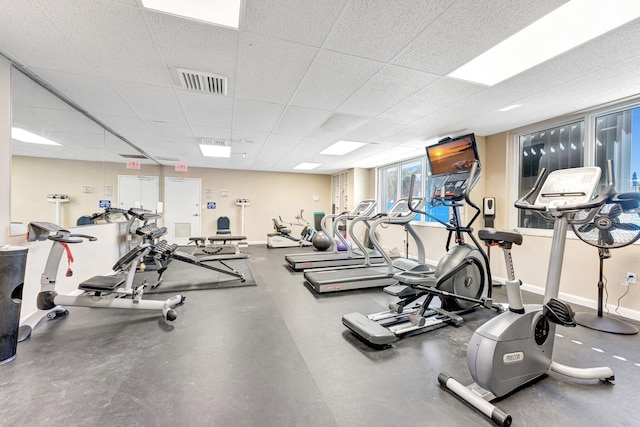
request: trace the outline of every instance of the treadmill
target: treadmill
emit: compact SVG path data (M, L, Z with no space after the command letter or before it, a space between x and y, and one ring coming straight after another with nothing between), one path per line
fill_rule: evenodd
M377 263L383 262L383 257L378 251L365 248L363 253L363 246L359 246L360 251L353 251L352 247L346 241L337 229L339 224L344 220L348 220L352 222L348 225L350 235L352 234L353 220L361 218L365 220L365 225L369 228L368 220L375 209L377 202L371 199L367 199L358 204L355 209L350 212L326 215L321 222L321 229L332 241L333 252L311 252L285 255L285 259L289 266L295 271L301 271L307 269L345 266L352 265L363 265L365 262L365 254L368 255L370 262ZM347 249L344 251L338 251L336 241L332 236L338 236ZM330 234L327 228L327 220L334 218L332 229L334 233Z
M419 236L411 224L417 213L409 209L409 198L402 198L397 201L388 212L379 214L372 218L372 222L370 230L370 238L375 247L383 256L386 262L381 264L372 265L365 253L365 264L332 269L317 269L304 272L304 283L318 293L324 293L393 285L399 282L393 277L397 273L425 264L425 255L424 246ZM381 246L377 238L375 230L380 224L391 224L402 225L415 241L418 249L418 261L402 258L397 258L392 261ZM352 235L353 224L364 219L356 218L349 229L351 238L362 251L364 245ZM425 198L413 198L413 209L420 210L425 204Z

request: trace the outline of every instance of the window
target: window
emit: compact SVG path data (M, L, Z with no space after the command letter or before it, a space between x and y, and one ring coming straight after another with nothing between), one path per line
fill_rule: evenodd
M612 108L588 111L581 119L555 127L517 135L519 168L518 187L518 197L524 195L533 185L540 168L545 167L549 172L560 169L592 165L599 166L602 171L601 184L606 184L607 161L612 159L616 192L640 192L640 107L636 99L635 104L628 104ZM552 224L548 224L529 212L518 211L518 227L545 229L552 228ZM591 125L585 128L585 122Z
M378 193L381 211L387 211L398 199L408 197L410 188L411 176L416 175L413 197L422 197L425 183L422 177L426 175L427 166L426 157L418 158L380 168L379 171L379 182ZM449 221L449 208L444 206L431 207L427 200L425 210L445 222ZM436 222L429 218L419 214L414 221ZM427 190L427 198L433 191Z
M614 179L617 192L640 191L638 180L638 174L640 174L640 107L629 109L595 117L595 165L606 171L606 160L612 160L614 167ZM606 183L604 175L601 183ZM635 127L636 133L631 132Z
M580 121L519 136L520 172L518 190L518 197L521 197L531 189L541 168L546 168L548 173L560 169L579 167L583 165L584 153L584 121ZM547 223L529 211L520 210L518 223L519 227L534 228L553 228L553 224Z
M380 197L379 195L380 204L379 209L382 211L388 211L398 198L398 165L392 165L384 168L380 170Z

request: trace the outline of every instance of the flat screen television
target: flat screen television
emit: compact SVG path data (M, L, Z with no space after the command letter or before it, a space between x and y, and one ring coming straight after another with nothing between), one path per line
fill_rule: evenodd
M434 145L426 147L427 157L432 175L436 176L453 174L465 172L469 172L473 165L473 161L479 161L474 133L466 135L460 136L442 141Z

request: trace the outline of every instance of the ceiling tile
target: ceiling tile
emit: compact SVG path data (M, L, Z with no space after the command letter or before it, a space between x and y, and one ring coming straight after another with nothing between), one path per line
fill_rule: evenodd
M45 79L48 83L57 88L64 88L64 94L72 100L84 110L94 114L116 115L134 118L137 116L130 106L106 79L99 77L40 69L36 69L36 72ZM91 87L91 92L87 91L87 87Z
M98 69L93 65L64 33L60 27L40 8L40 2L33 0L22 0L5 6L0 14L0 51L22 64L35 68L66 71L72 69L79 73L95 76L101 75Z
M454 0L426 1L423 0L385 1L369 0L351 2L342 14L329 35L324 47L327 49L384 62L388 62L454 2ZM384 31L380 29L393 29L393 31Z
M284 105L266 103L254 101L238 99L235 104L234 123L234 128L238 130L261 132L271 132L284 109Z
M318 127L326 120L330 113L324 110L311 109L293 106L288 106L274 130L274 133L302 136L307 136L315 129Z
M238 70L236 74L236 96L240 98L284 104L288 102L302 79L318 51L318 49L300 44L253 34L245 33L241 37L238 59Z
M146 120L162 121L170 123L177 123L186 124L186 118L174 90L169 88L121 81L111 81L116 88L127 100L136 113L142 118Z
M422 117L486 89L486 87L448 78L442 78L413 95L380 115L380 118L384 118L392 120L412 122Z
M395 66L386 66L361 87L348 99L338 108L338 112L375 116L387 110L396 104L404 100L439 78L438 76L404 68Z
M227 128L231 127L233 115L233 98L218 95L192 92L185 90L176 90L176 93L188 118L190 126L201 126Z
M335 109L354 93L376 73L383 66L381 63L338 53L326 51L321 51L314 61L290 103L296 106L311 108L331 110Z
M317 47L321 46L347 1L343 0L245 0L245 13L241 20L241 30L260 34Z
M168 86L172 84L169 74L163 61L156 49L152 38L149 33L141 10L137 7L131 7L121 3L96 0L58 0L54 2L40 2L41 6L52 20L56 22L76 47L100 69L102 74L108 78Z

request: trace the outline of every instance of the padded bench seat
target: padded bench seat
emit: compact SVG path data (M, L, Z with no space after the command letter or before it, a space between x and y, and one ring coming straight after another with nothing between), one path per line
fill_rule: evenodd
M95 276L79 284L78 289L82 290L93 291L104 291L102 292L113 291L124 284L126 279L125 275L110 275L106 276Z
M208 237L209 243L213 244L217 242L221 242L224 244L234 241L239 241L246 240L246 236L221 235L215 235L217 236L212 236Z

